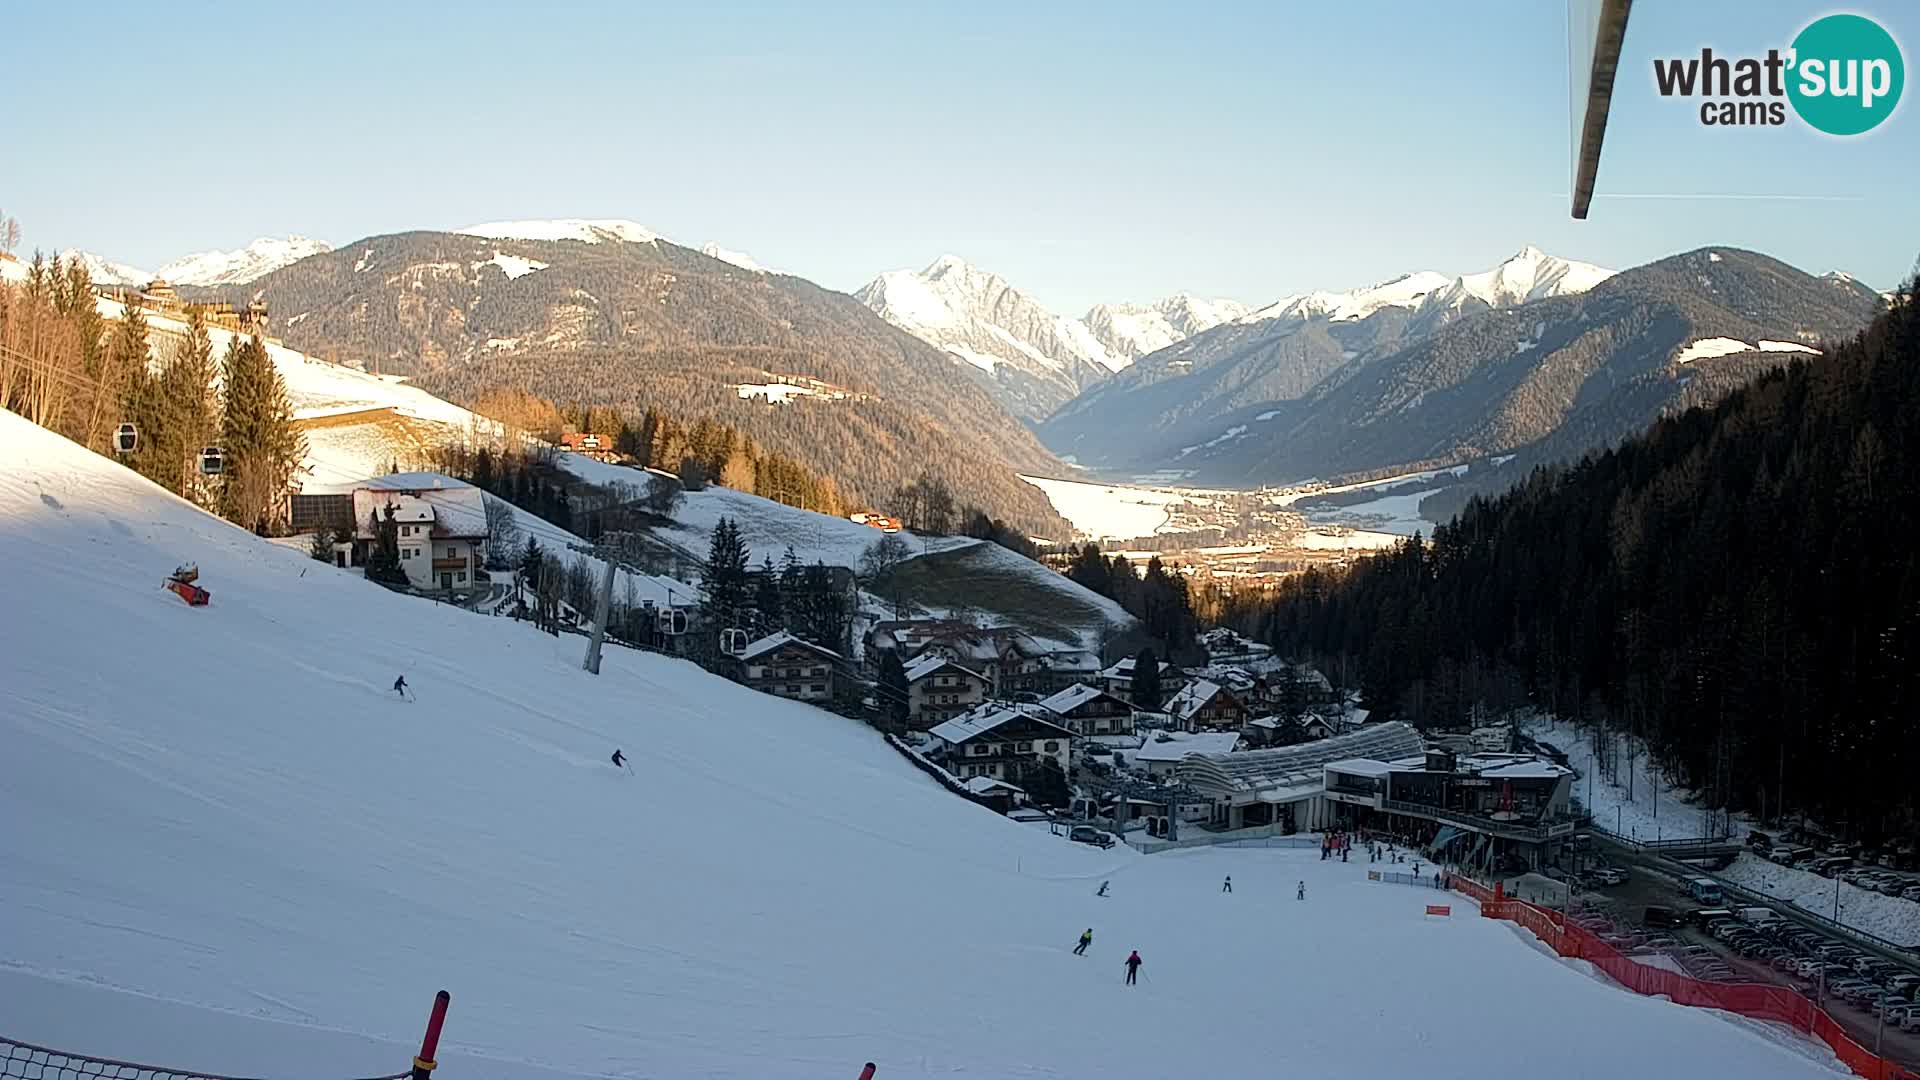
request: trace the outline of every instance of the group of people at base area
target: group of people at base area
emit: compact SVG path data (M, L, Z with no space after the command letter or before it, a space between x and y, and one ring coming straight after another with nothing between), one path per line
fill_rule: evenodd
M1344 831L1337 831L1326 834L1323 838L1321 853L1321 858L1324 862L1337 854L1341 862L1348 862L1348 853L1352 844L1352 837Z

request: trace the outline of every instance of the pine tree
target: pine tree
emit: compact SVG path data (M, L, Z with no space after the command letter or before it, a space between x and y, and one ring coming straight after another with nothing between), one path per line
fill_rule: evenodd
M764 635L785 628L787 623L780 579L770 556L766 556L754 582L754 604L758 631Z
M222 513L236 523L263 533L283 527L295 475L306 449L304 436L293 426L293 411L284 384L273 365L263 341L258 336L233 338L224 360L226 396L221 441L226 454L227 474L222 489Z
M187 334L175 342L172 354L161 375L161 388L173 426L172 453L178 457L178 493L202 506L210 505L209 480L200 473L200 454L213 443L220 428L219 400L216 386L217 372L202 309L190 308Z
M749 552L733 520L722 516L712 535L702 583L705 594L703 609L704 621L717 638L720 632L729 629L747 629L752 600L751 587L747 572Z
M1162 683L1159 660L1153 649L1145 648L1136 656L1131 686L1133 703L1141 709L1156 710L1160 707L1162 695Z

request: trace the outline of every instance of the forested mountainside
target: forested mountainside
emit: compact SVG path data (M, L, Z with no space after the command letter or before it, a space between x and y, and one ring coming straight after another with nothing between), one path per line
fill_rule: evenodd
M649 405L691 420L704 417L729 425L833 478L850 500L875 502L930 469L969 501L1041 535L1065 535L1066 527L1036 489L1016 479L1015 470L1058 471L1059 462L979 387L954 373L946 356L881 320L852 298L795 277L752 271L661 240L603 231L593 242L418 232L368 238L287 266L243 286L194 292L239 301L263 297L287 343L319 355L411 375L422 387L463 402L496 387L521 388L554 398L618 407L636 417Z
M1824 341L1825 355L1795 357L1716 403L1661 420L1641 436L1562 468L1541 468L1506 496L1474 499L1428 543L1413 540L1340 571L1308 571L1268 597L1241 602L1233 619L1283 651L1354 672L1375 712L1430 726L1461 724L1476 703L1580 715L1644 737L1675 780L1704 793L1712 805L1769 815L1800 808L1871 835L1914 822L1920 753L1920 553L1912 539L1920 529L1920 317L1909 282L1905 294L1852 341ZM1768 293L1735 294L1728 283L1726 311L1768 301Z
M1464 313L1429 334L1420 328L1422 315L1383 307L1358 322L1307 324L1281 343L1287 363L1263 365L1293 378L1287 390L1320 373L1312 388L1173 430L1151 467L1184 469L1209 482L1247 484L1447 464L1526 450L1537 443L1554 455L1578 454L1639 430L1667 410L1707 402L1765 369L1856 332L1884 307L1884 298L1854 281L1814 277L1761 254L1714 247L1682 254L1609 277L1587 291ZM1333 366L1332 345L1314 342L1314 330L1334 336L1351 356ZM1042 431L1063 454L1077 451L1057 435L1068 411ZM1385 316L1395 317L1402 344L1368 326ZM1135 377L1156 360L1150 356L1125 375ZM1250 370L1245 364L1226 364L1228 373Z
M1245 419L1274 420L1336 373L1349 374L1468 315L1586 291L1612 275L1612 270L1553 256L1529 245L1487 271L1451 277L1430 271L1412 272L1356 289L1291 294L1253 312L1203 326L1173 340L1108 381L1089 388L1047 421L1040 431L1048 446L1090 465L1108 467L1181 468L1190 454L1234 439L1223 433Z

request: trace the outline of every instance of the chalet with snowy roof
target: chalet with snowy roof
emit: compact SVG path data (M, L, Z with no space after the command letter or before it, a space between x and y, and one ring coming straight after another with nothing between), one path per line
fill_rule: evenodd
M1038 714L1045 710L988 704L930 729L935 752L945 760L947 770L964 781L977 777L1016 781L1026 770L1045 759L1066 773L1071 767L1071 732Z
M1095 736L1132 735L1135 728L1131 703L1096 687L1082 683L1077 683L1040 700L1039 705L1057 718L1057 722L1078 736Z
M1296 742L1329 738L1343 730L1336 722L1312 713L1305 713L1294 719L1278 716L1264 716L1250 719L1242 729L1242 735L1252 748L1265 748L1281 745L1291 745Z
M1183 731L1226 730L1238 732L1249 720L1249 711L1236 694L1211 680L1197 679L1184 686L1169 699L1165 708L1172 718L1172 726Z
M1241 738L1237 732L1209 732L1194 734L1174 732L1161 732L1144 741L1139 748L1122 754L1126 764L1142 769L1155 778L1171 777L1177 764L1192 755L1216 755L1232 753L1240 746Z
M351 493L353 519L355 523L355 561L363 563L378 540L377 528L391 516L396 525L399 562L412 588L428 591L459 591L474 587L483 577L488 530L483 494L479 489L434 473L402 473L374 479L355 486Z
M1135 672L1136 657L1128 656L1121 659L1101 671L1099 677L1103 688L1108 692L1132 701L1132 689ZM1167 661L1159 661L1161 689L1163 699L1177 690L1185 677Z
M983 775L975 775L962 783L966 791L984 804L1004 814L1027 801L1026 791L1016 785Z
M761 692L796 700L817 703L832 701L835 695L835 678L845 659L837 652L804 640L783 630L747 644L736 657L741 680L746 685Z
M991 686L985 676L937 654L927 653L905 665L909 694L909 718L914 729L923 731L971 710L986 700Z
M1271 647L1245 638L1230 628L1218 627L1199 635L1198 642L1207 652L1211 661L1215 663L1246 662L1262 660L1271 656Z

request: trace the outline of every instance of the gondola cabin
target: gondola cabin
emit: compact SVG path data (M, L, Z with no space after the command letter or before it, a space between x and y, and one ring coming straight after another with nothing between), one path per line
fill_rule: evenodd
M204 476L219 476L224 474L224 454L221 448L216 446L209 446L202 449L200 461L200 470Z
M129 454L136 451L138 443L138 434L136 426L131 423L122 423L118 428L114 437L114 448L117 454Z

